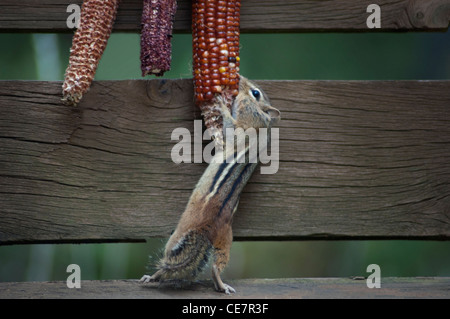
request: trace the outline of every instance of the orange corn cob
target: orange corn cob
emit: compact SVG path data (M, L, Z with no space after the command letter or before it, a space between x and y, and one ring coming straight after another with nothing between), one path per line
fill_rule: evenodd
M240 62L239 51L240 0L193 0L192 6L193 65L194 89L196 103L202 111L206 126L210 129L217 142L221 143L221 119L219 111L214 108L215 95L221 94L230 106L238 92L239 84L239 66Z
M80 19L80 25L73 37L69 60L69 64L66 70L63 86L63 99L67 104L76 105L81 99L83 94L87 92L93 79L100 59L106 47L107 42L111 33L117 10L119 0L84 0L82 5Z

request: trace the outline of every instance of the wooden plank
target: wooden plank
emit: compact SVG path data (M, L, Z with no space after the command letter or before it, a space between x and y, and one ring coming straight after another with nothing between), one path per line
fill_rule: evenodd
M367 13L367 7L374 2L370 0L357 1L351 0L327 0L323 1L309 0L242 0L241 26L242 32L319 31L374 31L369 29L366 22L371 12ZM72 32L66 25L66 21L71 12L66 12L68 4L81 4L83 0L2 0L0 4L0 31L7 32L13 32L19 30L27 32ZM381 7L381 29L376 29L381 31L396 30L439 30L444 31L448 28L450 17L450 0L379 0L375 2ZM140 18L142 10L142 0L123 0L120 5L114 31L130 31L137 32L140 28ZM190 1L184 0L178 0L178 9L175 19L175 32L190 32L191 23L190 12Z
M449 239L450 229L450 81L259 81L281 113L279 169L276 174L263 175L257 170L244 191L234 223L234 232L237 239L403 238L434 239ZM170 152L178 140L171 141L172 130L181 127L194 132L194 120L200 116L193 105L192 80L155 80L96 81L76 109L61 104L61 82L15 81L0 81L0 243L53 242L138 241L150 237L168 237L173 230L192 190L207 164L184 163L174 165Z
M39 299L55 298L62 299L103 298L114 299L118 298L129 299L219 299L225 300L236 299L300 299L360 298L449 298L450 292L448 288L450 284L450 277L401 278L389 277L381 279L381 288L368 288L365 279L339 278L304 278L228 280L227 282L236 289L236 294L228 296L214 291L212 281L199 282L183 289L175 289L168 287L161 288L156 284L143 285L136 280L81 281L81 289L68 289L65 281L53 282L6 282L0 283L0 299L32 298ZM182 306L189 305L188 300L177 309L170 308L181 313Z

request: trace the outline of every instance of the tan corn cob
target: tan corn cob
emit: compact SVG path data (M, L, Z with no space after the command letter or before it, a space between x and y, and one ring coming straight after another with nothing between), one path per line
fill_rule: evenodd
M82 97L88 90L94 77L99 61L103 53L112 30L112 27L116 16L119 0L84 0L82 5L80 19L80 25L73 37L69 60L69 64L66 70L63 86L63 99L67 104L74 105L78 104Z
M216 95L222 95L230 107L234 97L238 94L239 82L239 70L240 60L239 56L240 18L240 0L193 0L192 7L193 65L194 89L196 103L200 108L205 121L206 127L210 129L217 143L222 145L221 120L220 113L215 106L215 99Z

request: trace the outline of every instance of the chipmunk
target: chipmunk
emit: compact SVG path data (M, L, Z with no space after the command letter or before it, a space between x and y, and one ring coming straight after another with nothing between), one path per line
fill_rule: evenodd
M234 288L222 282L220 275L228 262L232 240L232 218L237 208L241 192L255 169L258 161L251 162L247 159L242 161L242 156L248 155L248 147L239 153L234 151L232 160L223 161L225 155L221 152L216 153L194 189L186 208L180 219L176 229L169 239L165 247L164 257L159 261L158 271L151 276L145 275L141 278L140 282L166 282L184 280L194 280L207 263L211 251L214 256L214 261L212 267L212 277L216 290L228 294L235 292ZM259 128L269 128L280 120L280 111L272 107L265 93L252 82L241 75L239 87L239 92L231 107L231 113L222 98L217 98L217 106L220 110L223 120L223 131L225 137L227 128L255 128L258 132Z

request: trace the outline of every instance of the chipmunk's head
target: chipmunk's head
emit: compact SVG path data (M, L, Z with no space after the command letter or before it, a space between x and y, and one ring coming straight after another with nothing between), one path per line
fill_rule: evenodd
M232 115L239 123L246 124L245 126L257 128L266 127L270 127L276 124L280 119L280 111L277 109L271 106L270 101L266 94L255 84L244 77L240 75L239 89L239 93L234 102L232 108Z

